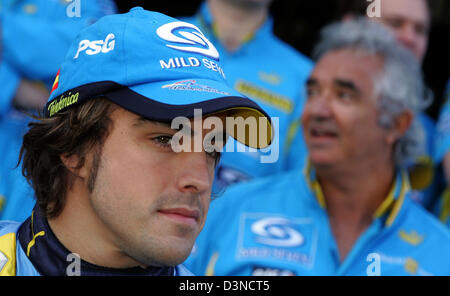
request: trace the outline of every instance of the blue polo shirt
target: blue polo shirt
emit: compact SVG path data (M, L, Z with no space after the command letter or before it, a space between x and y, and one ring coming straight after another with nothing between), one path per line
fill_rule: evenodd
M434 161L437 163L441 163L445 155L450 149L450 79L449 79L446 90L444 99L444 103L440 112L438 120L437 128L437 132L434 150Z
M116 12L116 6L112 0L75 1L70 2L58 0L5 0L0 2L0 86L0 150L1 156L0 161L0 219L8 219L23 221L29 214L34 204L32 190L28 185L21 173L21 167L15 168L17 163L23 135L26 131L31 118L15 108L12 103L21 79L25 79L32 82L46 90L50 91L57 72L73 39L81 29L93 23L102 16Z
M407 174L398 172L391 191L374 215L372 224L361 234L344 260L340 261L337 245L331 229L325 203L320 185L315 179L314 170L307 168L304 173L294 171L237 185L230 187L224 195L211 203L206 224L196 242L193 252L185 263L188 268L197 275L450 275L450 233L440 222L409 198L410 188Z
M182 19L197 26L215 46L220 53L221 61L228 83L237 90L255 101L272 117L275 127L276 138L273 144L267 149L258 151L243 147L235 141L229 139L216 172L215 189L219 190L231 184L273 174L284 170L285 152L285 144L288 140L288 132L295 119L300 115L304 104L304 84L312 69L313 65L311 60L277 38L272 32L273 20L269 17L262 26L250 36L246 40L238 49L232 52L228 51L217 37L214 28L214 21L207 3L204 2L195 16Z
M418 122L422 129L420 134L417 134L415 139L419 142L418 156L407 165L411 185L412 189L410 194L411 198L427 209L432 205L434 197L439 194L443 182L441 173L436 168L436 164L435 153L436 125L434 120L424 113L419 113L417 117ZM303 135L300 117L291 130L293 135L292 139L289 143L288 154L286 157L286 170L295 170L304 167L307 161L307 147Z
M94 276L188 276L193 274L182 265L163 267L151 267L143 268L139 267L123 268L111 268L94 265L81 259L76 253L72 253L60 242L51 229L46 218L38 207L35 207L30 217L21 223L6 221L0 221L0 276L62 276L69 275Z
M437 135L435 139L436 140L435 144L434 157L435 162L438 164L442 163L443 159L450 149L450 79L447 84L446 92L445 97L445 102L441 110L438 121L437 128ZM450 227L450 192L448 188L448 184L446 184L447 189L443 192L433 209L434 213L438 216L441 221Z

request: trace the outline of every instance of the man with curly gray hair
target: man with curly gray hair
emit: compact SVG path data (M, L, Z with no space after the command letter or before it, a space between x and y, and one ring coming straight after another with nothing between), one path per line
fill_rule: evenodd
M373 6L372 3L364 0L348 0L344 1L340 1L341 9L339 17L345 20L361 17L378 23L393 34L397 42L413 54L420 64L422 65L428 48L429 34L432 21L432 9L430 0L394 0L378 1L378 5ZM443 181L440 170L436 168L440 161L436 161L434 143L436 136L436 125L435 120L428 113L433 109L430 98L431 96L431 90L423 99L425 105L428 101L430 109L424 110L417 114L414 125L421 125L421 132L415 135L415 145L419 152L414 159L409 160L408 171L412 189L413 189L412 198L424 207L429 210L434 206L436 198L442 189ZM370 13L376 6L378 10L378 15Z
M352 49L355 57L368 54L374 56L378 56L384 61L380 69L370 69L373 74L373 95L379 97L377 104L380 109L378 123L387 129L393 128L397 117L406 111L416 116L432 102L432 96L423 80L420 65L415 59L412 53L396 45L394 36L381 27L373 24L363 19L357 19L350 22L339 23L329 26L322 31L321 42L316 46L314 54L317 61L330 52L348 49ZM412 116L411 124L397 140L394 145L394 160L396 165L408 166L423 152L421 143L424 132L416 117Z
M415 117L427 104L423 99L424 87L418 62L412 54L397 43L392 35L378 24L361 19L331 25L324 30L316 51L317 63L307 82L307 99L302 118L303 131L310 158L302 174L298 169L286 174L229 188L223 197L211 204L210 215L203 231L196 241L196 248L186 264L197 274L236 275L266 274L311 275L450 275L450 232L420 206L411 200L411 190L406 167L419 151L415 137L419 132Z

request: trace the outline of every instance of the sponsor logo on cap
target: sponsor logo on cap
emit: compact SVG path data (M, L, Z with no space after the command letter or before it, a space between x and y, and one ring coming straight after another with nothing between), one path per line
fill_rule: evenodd
M79 92L73 94L72 95L70 91L67 96L61 95L60 99L56 99L51 102L48 107L49 114L50 118L52 116L61 110L74 104L78 102Z
M165 24L159 27L156 31L157 35L164 40L173 44L166 44L167 47L185 52L196 53L209 57L216 60L219 60L219 54L217 50L214 46L195 25L185 22L178 21Z
M221 91L209 86L200 84L197 83L196 80L182 80L184 81L180 81L162 86L162 88L167 88L172 90L193 91L197 91L213 93L221 94L226 95L230 95L230 93L223 91Z
M109 33L106 37L105 40L96 40L92 41L85 39L86 40L81 40L79 43L78 49L73 59L77 59L78 58L80 53L84 51L87 55L95 55L101 52L102 53L106 53L110 51L114 50L115 40L115 36L113 33Z

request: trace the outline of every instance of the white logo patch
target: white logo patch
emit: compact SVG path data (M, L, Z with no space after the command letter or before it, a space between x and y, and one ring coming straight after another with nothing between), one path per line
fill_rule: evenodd
M268 218L261 219L252 224L251 229L257 236L256 240L260 243L280 247L294 247L302 245L304 241L304 237L301 233L289 226L291 223L288 219L275 217L270 217Z
M74 59L78 58L80 53L84 50L87 55L95 55L101 52L106 53L113 50L115 43L115 39L114 41L115 36L112 32L106 36L105 40L97 40L91 41L86 39L80 41L76 55L75 54Z
M219 54L217 50L214 46L195 25L185 22L177 21L179 22L174 22L168 23L159 27L156 32L159 37L163 39L172 43L176 43L179 45L166 44L167 47L185 52L198 53L217 60L219 59ZM179 35L175 35L176 32ZM190 29L189 31L185 29Z

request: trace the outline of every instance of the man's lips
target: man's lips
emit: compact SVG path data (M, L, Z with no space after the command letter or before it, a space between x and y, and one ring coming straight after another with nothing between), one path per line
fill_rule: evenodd
M158 210L159 213L164 215L167 217L182 223L186 223L191 224L197 223L200 217L200 211L195 209L179 208L171 208L167 209L164 209Z
M337 137L338 135L338 134L335 130L322 128L313 127L309 129L309 135L315 138L320 137L320 138L327 137L325 138L333 137Z

